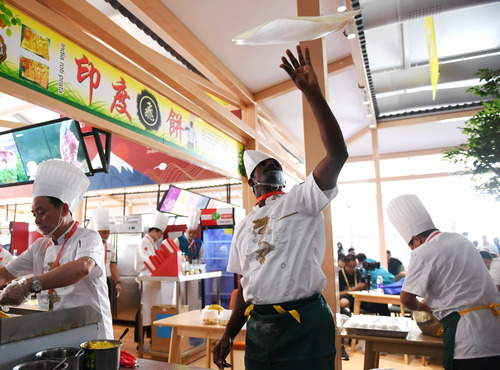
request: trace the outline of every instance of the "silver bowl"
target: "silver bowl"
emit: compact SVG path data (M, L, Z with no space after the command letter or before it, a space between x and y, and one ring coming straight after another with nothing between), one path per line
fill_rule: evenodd
M413 317L417 324L420 330L425 334L437 337L439 337L438 332L442 325L440 321L434 316L432 312L426 311L413 311Z
M83 356L84 350L80 348L74 347L58 347L42 350L36 353L36 357L39 359L59 360L65 359L65 362L69 365L67 370L80 370L84 368L83 360Z
M16 365L13 369L14 370L50 370L54 368L58 363L59 365L60 360L39 360L35 361L32 361ZM58 369L67 369L68 365L67 363L62 363L64 364L60 365Z

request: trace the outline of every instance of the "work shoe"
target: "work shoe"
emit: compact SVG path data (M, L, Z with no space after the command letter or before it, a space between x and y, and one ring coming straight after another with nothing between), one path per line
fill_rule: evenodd
M342 359L347 361L348 359L349 361L349 356L346 351L344 346L342 346L341 355L342 353Z

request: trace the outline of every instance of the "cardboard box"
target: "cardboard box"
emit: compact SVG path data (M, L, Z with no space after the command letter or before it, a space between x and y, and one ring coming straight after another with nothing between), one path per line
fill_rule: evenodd
M170 344L170 340L172 329L171 327L159 326L152 324L151 341L151 350L156 351L167 352L168 354ZM175 305L156 305L151 308L151 314L152 322L177 314L177 309ZM188 311L188 306L186 305L180 307L180 313Z

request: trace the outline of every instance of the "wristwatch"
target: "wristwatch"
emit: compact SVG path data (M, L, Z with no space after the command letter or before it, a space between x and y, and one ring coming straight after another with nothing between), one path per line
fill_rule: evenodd
M37 276L33 276L32 280L31 291L35 293L40 293L43 289L42 285L40 281Z

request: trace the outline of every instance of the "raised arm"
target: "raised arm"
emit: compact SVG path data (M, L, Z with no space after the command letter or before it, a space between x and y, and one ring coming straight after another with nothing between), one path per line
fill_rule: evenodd
M347 148L340 128L337 121L323 95L322 94L317 78L312 66L308 48L305 49L305 58L302 52L301 47L297 44L297 49L298 61L290 50L285 51L289 59L283 55L280 67L286 71L298 89L302 91L310 106L317 122L323 145L326 151L326 155L317 165L313 172L314 177L318 186L323 190L331 189L336 185L338 176L340 171L348 157ZM307 121L304 125L308 125Z

